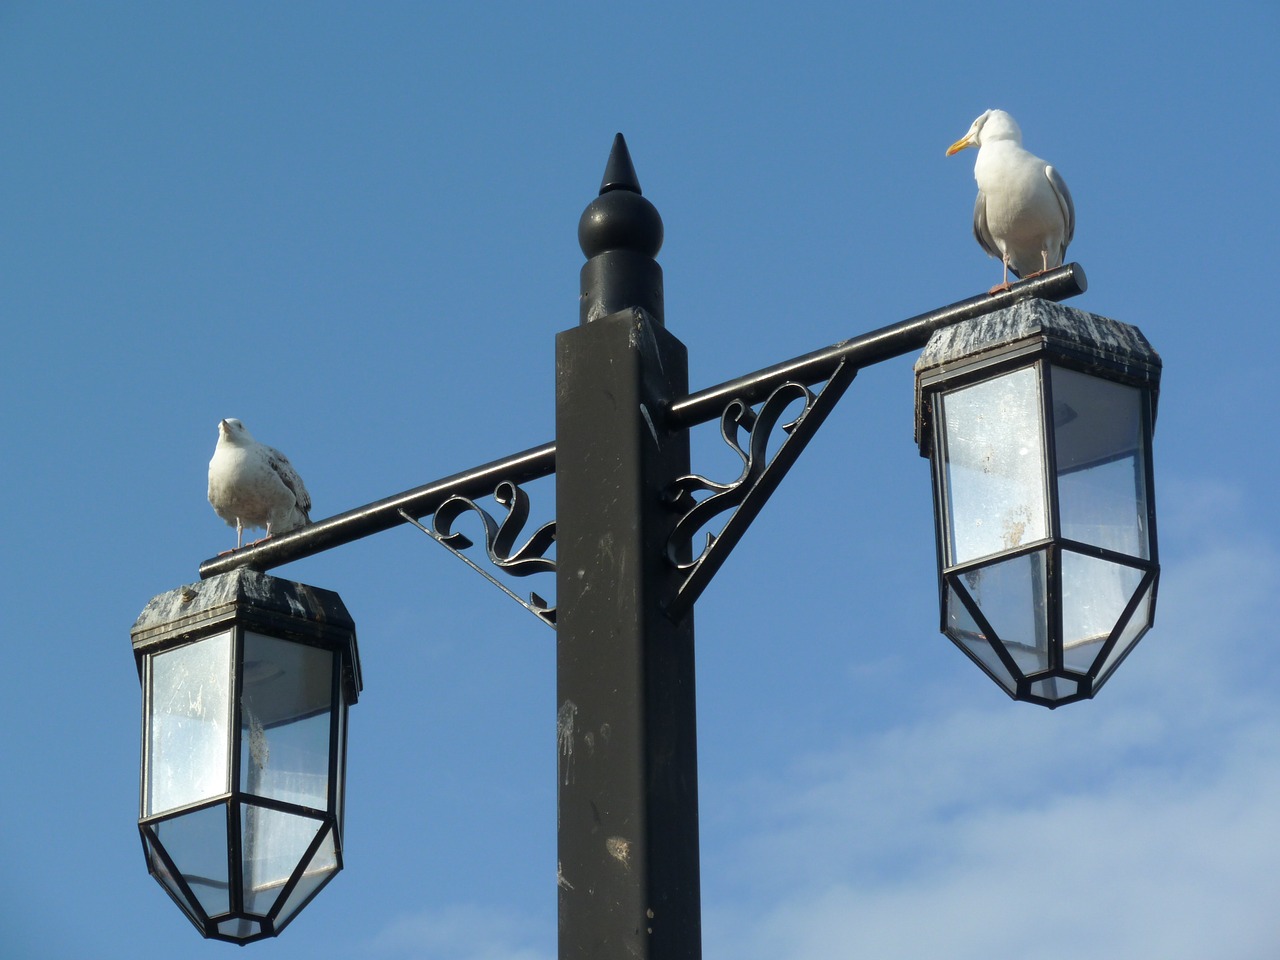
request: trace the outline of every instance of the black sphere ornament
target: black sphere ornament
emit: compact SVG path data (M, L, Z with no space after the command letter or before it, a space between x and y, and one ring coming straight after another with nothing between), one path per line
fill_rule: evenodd
M587 323L623 309L640 308L661 324L663 312L662 272L655 258L661 248L664 235L662 219L654 205L643 196L625 140L620 132L615 138L598 197L587 206L578 223L578 241L587 261L582 270L581 305L581 322Z

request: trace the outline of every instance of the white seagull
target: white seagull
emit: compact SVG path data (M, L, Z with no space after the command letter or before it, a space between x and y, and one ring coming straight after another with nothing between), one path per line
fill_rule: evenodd
M1075 212L1072 197L1063 178L1053 166L1023 148L1020 127L1007 112L992 109L975 118L966 135L947 149L947 157L973 145L979 147L974 173L979 189L974 210L973 233L984 250L1004 263L1004 281L991 292L1009 288L1009 272L1022 279L1061 266L1075 229Z
M310 523L311 500L301 478L288 459L276 449L256 442L239 419L222 419L218 426L219 436L214 454L209 464L208 499L218 516L238 531L236 549L241 548L243 532L245 528L265 528L267 538L274 533L284 533Z

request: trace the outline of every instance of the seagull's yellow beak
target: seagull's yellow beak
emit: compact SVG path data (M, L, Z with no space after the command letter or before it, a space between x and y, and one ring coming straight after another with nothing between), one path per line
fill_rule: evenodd
M965 137L951 145L946 152L946 156L951 156L966 148L974 145L973 141L968 134Z

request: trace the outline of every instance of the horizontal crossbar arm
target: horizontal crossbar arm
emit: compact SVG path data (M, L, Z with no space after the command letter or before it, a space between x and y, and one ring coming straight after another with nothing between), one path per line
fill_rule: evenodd
M1083 269L1078 263L1071 263L1020 283L996 294L984 294L937 309L694 393L672 404L667 413L667 424L673 427L687 427L717 418L728 403L736 399L751 404L762 401L780 385L790 380L808 386L828 380L841 362L847 359L856 370L923 348L936 330L964 320L991 313L1026 299L1060 301L1083 293L1088 286Z
M1071 263L993 294L983 294L862 335L691 394L673 403L665 413L667 426L679 429L718 418L728 403L736 399L752 405L766 398L775 388L788 381L810 385L827 380L844 359L856 370L924 347L932 333L942 327L992 312L1029 298L1060 301L1084 292L1088 285L1081 265ZM405 514L417 519L431 514L451 496L472 499L491 495L502 480L520 485L555 473L555 445L553 441L345 512L202 563L198 571L203 580L243 566L265 571L406 523Z
M405 514L416 519L433 514L438 507L454 495L473 499L492 495L498 484L505 480L518 485L550 475L555 471L555 444L547 443L316 522L286 534L278 535L252 546L205 561L200 567L200 577L206 579L242 566L264 571L406 523Z

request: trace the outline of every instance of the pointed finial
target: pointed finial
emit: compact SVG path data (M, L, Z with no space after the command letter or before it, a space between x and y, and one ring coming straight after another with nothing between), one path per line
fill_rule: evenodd
M661 325L663 312L662 273L655 259L662 245L664 231L661 217L651 202L643 197L628 148L622 133L615 136L598 196L584 210L578 225L579 244L587 260L582 272L581 321L585 323L624 309L642 308Z
M579 243L588 259L608 250L628 249L652 258L656 256L662 245L663 227L660 215L649 200L643 198L628 148L622 134L618 133L615 137L606 167L599 195L584 211L579 224Z
M638 194L642 193L630 154L622 133L618 132L615 137L599 191L601 195L613 190L625 190Z

